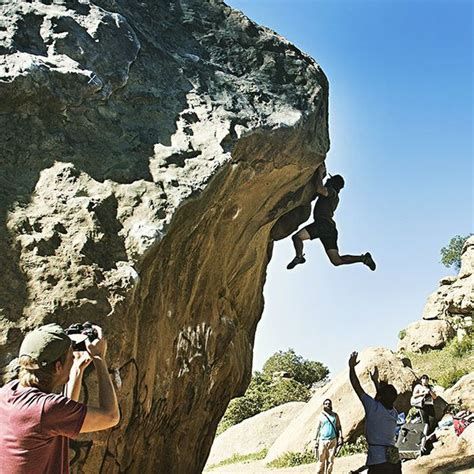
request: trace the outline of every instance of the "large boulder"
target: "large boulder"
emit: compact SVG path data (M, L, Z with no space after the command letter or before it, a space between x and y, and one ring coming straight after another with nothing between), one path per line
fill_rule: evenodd
M206 465L211 465L216 464L237 454L246 455L259 452L266 448L268 449L288 425L297 415L306 404L303 402L291 402L273 408L264 412L260 413L233 426L217 437L214 442Z
M439 349L445 346L447 341L455 335L455 331L450 323L445 320L420 320L409 325L405 330L405 334L403 338L398 341L398 350L400 351L421 352L432 349Z
M354 441L363 431L364 410L349 381L348 369L347 368L315 394L300 413L278 438L269 450L266 458L267 462L274 460L287 452L302 452L314 443L315 430L318 418L321 412L324 399L328 398L332 400L334 409L340 416L343 434L345 441ZM396 404L398 410L408 412L412 386L416 379L415 375L411 369L405 366L401 359L392 351L382 348L368 348L359 355L360 362L357 366L357 372L364 390L373 396L375 391L369 373L375 367L379 368L380 380L387 380L395 386L399 394Z
M443 398L450 404L461 406L473 412L474 412L474 363L473 366L473 372L470 373L464 376L452 387L446 390L443 394Z
M308 217L314 193L310 179L328 152L328 82L318 64L273 31L259 26L220 0L97 0L32 2L24 0L1 4L0 69L0 269L0 366L14 358L24 334L36 325L56 321L64 325L91 319L102 325L109 336L110 363L119 391L122 418L119 428L76 441L73 470L85 472L131 472L198 473L204 466L219 421L230 399L243 393L250 379L254 334L263 309L262 290L274 240L285 237ZM94 376L85 377L89 399L94 399Z

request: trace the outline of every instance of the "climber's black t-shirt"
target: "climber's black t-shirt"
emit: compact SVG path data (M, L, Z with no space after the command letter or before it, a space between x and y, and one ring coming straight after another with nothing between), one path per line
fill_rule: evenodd
M339 198L338 193L335 189L329 186L326 186L328 192L328 196L324 196L320 195L316 202L313 213L314 219L326 219L332 221L333 216L339 202Z

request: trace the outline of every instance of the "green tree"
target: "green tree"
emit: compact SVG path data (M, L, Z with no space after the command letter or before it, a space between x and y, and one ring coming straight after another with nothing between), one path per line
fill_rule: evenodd
M455 271L459 271L461 264L461 254L463 246L467 239L474 234L471 234L464 236L457 235L452 238L447 246L441 249L441 262L444 266L448 267L454 267Z
M271 356L264 365L263 371L254 373L244 396L233 399L230 403L218 427L217 434L221 433L230 427L250 417L284 403L295 401L308 401L311 396L310 388L312 384L326 378L329 372L326 366L318 362L305 360L291 349L285 352L280 351ZM292 378L274 377L274 372L289 372Z
M308 401L311 397L311 393L310 389L295 380L282 378L270 384L269 396L265 400L263 411L292 401Z
M276 372L288 372L293 379L298 382L309 388L316 382L323 380L328 376L329 372L328 368L320 362L303 359L303 357L296 354L294 350L290 348L286 352L279 351L271 356L265 363L263 367L263 373L271 377Z

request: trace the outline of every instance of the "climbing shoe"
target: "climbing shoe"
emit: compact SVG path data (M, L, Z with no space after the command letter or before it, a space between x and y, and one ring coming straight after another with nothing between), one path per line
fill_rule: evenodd
M364 258L363 263L367 266L373 271L376 269L376 265L370 253L368 251L364 256Z
M304 257L305 256L298 257L300 256L296 256L287 266L287 269L293 269L296 265L305 263L306 261Z

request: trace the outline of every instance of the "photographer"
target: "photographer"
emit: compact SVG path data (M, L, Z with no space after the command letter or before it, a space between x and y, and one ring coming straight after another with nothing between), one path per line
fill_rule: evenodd
M73 352L72 340L58 324L50 324L40 327L27 334L21 345L19 353L19 374L17 379L10 382L0 389L0 463L2 471L10 474L61 473L69 473L68 450L68 439L75 438L81 433L99 431L115 426L119 421L119 411L115 391L109 375L105 359L107 344L100 327L93 326L95 338L92 342L86 336L82 338L87 352ZM98 379L99 402L97 406L87 405L78 402L84 368L92 361L95 367ZM67 384L64 395L54 393Z
M432 433L436 427L436 423L434 407L434 401L437 397L436 393L433 391L432 387L429 383L429 377L425 373L420 379L419 383L415 387L411 399L411 405L419 409L420 415L423 423L428 423L428 435Z

